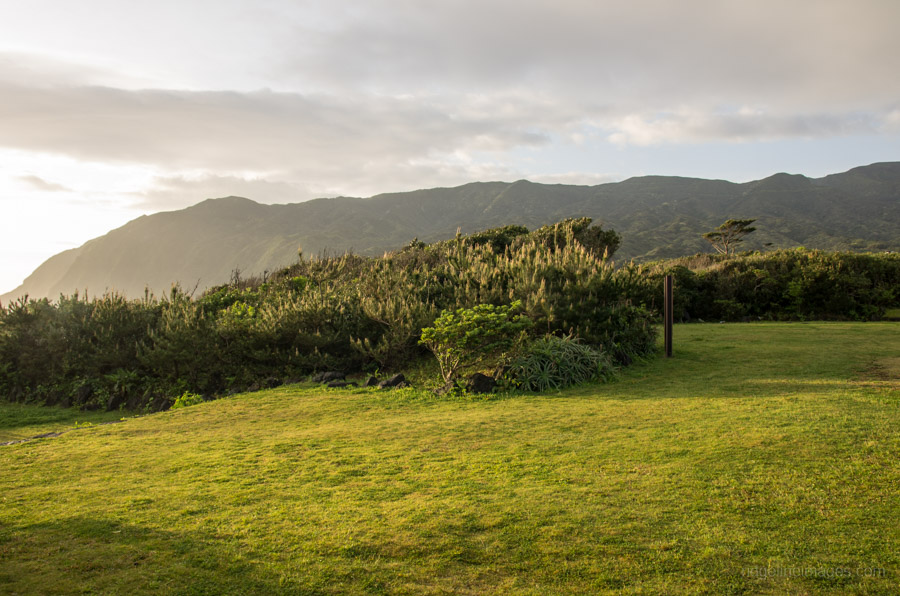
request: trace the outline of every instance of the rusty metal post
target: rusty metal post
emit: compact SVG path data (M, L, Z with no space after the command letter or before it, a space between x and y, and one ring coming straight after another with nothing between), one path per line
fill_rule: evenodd
M667 274L664 279L664 331L665 353L666 357L672 357L672 341L674 300L673 299L673 276Z

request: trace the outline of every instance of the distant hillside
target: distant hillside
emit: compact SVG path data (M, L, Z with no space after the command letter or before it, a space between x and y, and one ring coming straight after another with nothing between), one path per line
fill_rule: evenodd
M273 270L296 261L299 246L307 256L348 250L371 255L398 248L416 237L427 242L452 237L459 227L465 234L512 223L533 228L569 217L588 216L623 235L623 243L616 260L673 257L710 250L700 235L730 218L756 218L758 231L748 238L745 249L784 248L800 245L829 250L900 250L900 162L874 164L817 179L783 173L745 184L716 180L650 176L595 186L545 185L525 181L474 183L457 187L378 195L367 199L341 197L284 205L263 205L238 196L207 200L183 210L143 216L80 247L54 256L43 264L16 290L0 297L2 303L22 295L53 297L85 288L93 295L112 288L137 297L148 287L160 294L177 281L184 287L202 289L228 280L235 268L247 274Z

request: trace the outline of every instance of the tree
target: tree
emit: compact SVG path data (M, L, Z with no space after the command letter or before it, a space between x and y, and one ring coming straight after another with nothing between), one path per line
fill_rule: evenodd
M756 230L756 228L749 225L756 221L755 219L729 219L714 230L702 235L713 247L718 253L727 255L733 253L736 245L743 241L744 237Z

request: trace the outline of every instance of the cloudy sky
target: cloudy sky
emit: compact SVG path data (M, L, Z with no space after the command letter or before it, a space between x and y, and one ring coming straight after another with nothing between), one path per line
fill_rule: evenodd
M597 184L649 173L748 181L784 171L815 177L874 162L900 160L899 1L887 0L159 0L138 3L118 0L0 0L0 293L10 290L47 257L104 233L141 214L181 208L210 197L242 195L267 204L338 195L369 196L377 193L494 180Z

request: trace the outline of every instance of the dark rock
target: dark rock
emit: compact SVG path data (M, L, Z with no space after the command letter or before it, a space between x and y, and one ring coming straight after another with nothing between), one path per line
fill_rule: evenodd
M372 376L370 376L365 382L362 387L377 387L379 382L378 381L376 377Z
M255 392L260 391L261 387L259 383L254 382L249 386L247 387L246 392Z
M327 383L331 381L341 380L345 379L345 373L338 371L327 371L318 373L312 377L311 381L318 383Z
M350 382L343 380L337 380L328 382L326 387L333 388L356 387L359 385L355 382Z
M442 386L435 390L434 391L435 394L441 396L453 393L460 389L459 385L454 381L448 381Z
M495 389L497 382L494 378L484 374L476 372L470 376L467 380L465 387L467 392L476 394L491 393Z
M409 386L409 384L402 373L398 373L390 378L379 383L378 384L378 388L382 389L391 388L395 388L403 386Z

